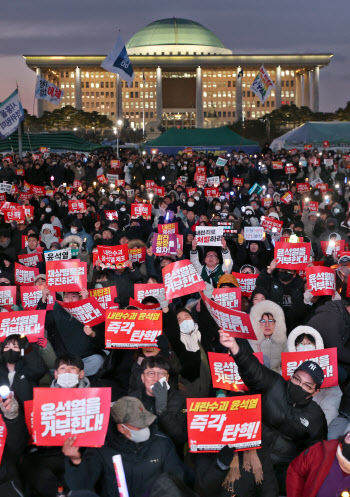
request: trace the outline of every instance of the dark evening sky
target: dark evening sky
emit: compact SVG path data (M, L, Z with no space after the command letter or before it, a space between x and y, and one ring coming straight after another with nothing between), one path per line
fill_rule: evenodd
M61 0L54 2L34 0L11 0L1 12L0 25L0 100L4 100L14 89L17 80L23 105L32 114L35 77L34 73L26 67L22 54L107 54L113 45L119 28L125 42L137 31L154 20L169 17L179 17L195 20L214 32L233 53L335 53L330 65L320 71L320 111L331 111L344 106L350 98L350 45L349 30L350 0L295 0L291 3L284 0L250 0L245 2L234 0L179 0L171 2L167 0L129 0L125 3L108 0Z

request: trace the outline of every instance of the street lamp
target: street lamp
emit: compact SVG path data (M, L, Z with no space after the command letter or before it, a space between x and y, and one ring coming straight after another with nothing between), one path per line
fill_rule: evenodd
M117 159L119 160L120 156L119 158L119 128L122 126L123 122L120 118L118 121L117 119L117 129L116 127L117 135Z

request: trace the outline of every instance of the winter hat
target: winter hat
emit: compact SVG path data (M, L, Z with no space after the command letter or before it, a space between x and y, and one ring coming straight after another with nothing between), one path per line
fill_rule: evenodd
M47 198L43 198L42 201L43 202L47 205L48 205L49 201L49 199Z
M260 302L253 306L250 312L250 317L252 325L258 341L261 341L264 337L264 336L261 330L260 321L264 314L271 314L276 322L275 329L273 336L275 341L279 343L286 342L287 338L286 333L287 329L286 328L285 318L283 309L277 304L270 300L265 300Z
M277 213L275 212L271 212L268 216L268 217L273 218L277 220L279 220L279 217Z
M78 233L79 232L83 230L83 226L81 221L78 219L74 219L71 224L71 227L75 227L78 229Z
M322 384L324 380L324 374L322 368L315 362L310 360L302 363L294 372L295 373L298 371L304 371L308 373L312 378L316 384L317 387L319 388Z
M263 287L255 287L255 288L253 291L249 300L250 303L252 304L254 298L257 294L261 294L264 295L266 301L268 298L268 291Z
M254 210L251 206L247 206L243 211L243 207L241 210L245 215L252 214L250 215L254 215Z
M111 415L115 423L120 424L124 424L126 423L137 428L141 429L149 426L156 420L156 416L150 412L146 410L142 402L138 399L134 397L130 396L126 396L117 400L114 404L111 409Z
M46 281L46 275L44 274L40 274L37 276L36 277L34 281L34 285L35 285L37 280L40 278Z
M235 287L239 288L239 284L236 278L231 274L224 274L219 278L217 286L219 288L223 285L227 284L231 284Z

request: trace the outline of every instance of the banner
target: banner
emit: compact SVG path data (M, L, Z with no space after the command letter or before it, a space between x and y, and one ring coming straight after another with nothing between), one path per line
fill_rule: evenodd
M281 201L286 204L288 204L293 201L293 196L292 192L289 191L287 192L281 197Z
M131 203L131 219L137 219L141 217L146 220L151 220L152 210L152 205L150 204L137 204L133 203L132 205Z
M106 219L110 221L117 220L118 220L118 212L115 210L106 210L104 211Z
M236 364L233 358L230 354L208 352L208 357L212 380L213 388L222 389L235 392L240 391L248 391L248 389L241 378ZM259 361L263 365L263 352L252 353Z
M205 289L205 284L200 275L196 271L192 263L187 258L167 265L162 270L163 281L166 289L166 300L171 299L198 292Z
M46 310L40 310L36 311L23 311L1 312L0 315L0 341L4 341L6 337L15 334L23 335L27 337L29 342L36 342L38 338L44 337L44 331Z
M6 99L0 103L0 139L5 139L6 138L16 131L19 125L24 119L24 112L21 103L19 99L18 91L17 89Z
M20 264L16 263L15 264L15 284L18 285L33 285L34 283L35 278L39 275L39 269L37 268L29 268Z
M217 187L220 183L220 177L218 176L215 176L211 177L207 177L207 183L208 187Z
M95 299L103 309L107 309L114 308L118 309L120 305L116 303L115 300L117 297L117 289L115 285L110 287L98 288L89 290L89 295Z
M39 301L42 297L42 292L45 286L41 285L36 286L20 286L21 298L22 306L24 310L31 309L35 309ZM56 296L55 292L51 292L47 297L47 303L46 310L49 311L53 310L54 305L56 301Z
M262 65L250 88L251 91L258 97L260 101L264 104L270 94L272 90L276 88L268 73L265 69L263 65Z
M106 71L114 73L119 74L121 79L126 81L129 87L130 87L135 77L134 72L123 41L119 33L119 35L114 46L107 56L103 61L101 65Z
M313 212L317 213L318 211L319 203L314 201L304 201L302 202L302 206L303 210L305 208L309 209L310 213Z
M260 221L262 226L265 230L265 231L272 232L276 232L277 234L281 234L283 225L283 221L277 220L275 218L262 216Z
M6 442L7 436L7 428L4 420L2 416L0 416L0 466L1 464L2 458Z
M186 399L187 409L188 436L190 452L218 452L226 445L232 446L237 450L256 448L261 445L261 394L221 398L212 398Z
M264 228L262 227L244 227L244 239L247 241L260 241L264 239Z
M54 291L73 292L78 292L87 288L87 263L79 260L70 260L68 261L63 261L47 262L46 267L46 281L48 287L52 287Z
M45 196L46 194L46 192L45 187L35 185L31 185L30 188L30 192L34 194L35 195L41 196Z
M71 253L71 249L72 248L68 247L63 249L51 251L44 251L44 254L45 262L54 261L63 261L72 259Z
M105 321L105 310L101 307L96 299L92 297L87 298L76 302L66 303L59 301L56 302L79 322L85 325L94 326L99 324Z
M277 267L279 268L300 270L305 269L310 259L311 243L297 243L279 242L275 242L274 258L278 260Z
M271 197L264 197L262 198L261 199L261 203L263 207L267 209L268 208L273 204L273 198Z
M195 237L199 246L222 246L223 228L224 227L196 226L196 232Z
M223 307L230 309L235 309L241 311L241 295L242 293L240 288L215 288L213 292L212 296L215 302Z
M239 284L240 288L242 292L242 296L246 296L250 297L256 286L256 281L259 275L258 274L254 274L240 273L232 272L232 274L237 280Z
M219 328L230 334L232 337L246 339L257 340L255 333L252 326L249 314L224 307L206 297L203 292L200 292L201 297L205 304L209 312L216 322Z
M228 160L221 157L218 157L216 161L216 166L223 167L221 166L225 166L228 161Z
M154 233L152 244L152 248L153 252L156 256L169 255L176 255L177 247L177 238L175 234L162 234Z
M164 290L165 292L165 288L164 284L146 284L140 283L142 284L135 284L134 287L134 297L138 302L142 302L143 299L149 296L154 296L152 297L158 298L159 294Z
M337 240L335 241L320 241L321 248L324 256L328 255L326 254L327 250L330 244L331 244L332 248L332 252L335 252L336 256L339 257L340 253L345 251L345 240Z
M0 306L8 311L11 311L11 307L16 304L16 293L17 287L15 286L0 286Z
M162 310L119 310L106 312L105 338L106 348L124 348L128 349L144 347L157 347L156 338L162 334Z
M129 300L129 306L136 307L134 308L145 310L161 310L160 304L143 304L135 300L134 298L130 297Z
M328 295L333 295L336 290L336 280L335 273L334 269L326 267L307 267L306 270L307 285L307 289L311 292L313 296Z
M140 264L145 262L146 260L146 247L137 247L133 248L129 248L128 250L129 256L129 260L134 263L135 262L140 263Z
M197 188L195 187L191 187L193 188L186 188L186 192L188 197L190 197L194 195L197 191Z
M36 253L18 255L18 259L21 264L27 267L36 267L39 262L42 262L42 253L40 252L34 252Z
M63 90L41 77L41 76L37 75L36 85L35 90L35 99L42 99L46 100L55 105L59 105L64 94Z
M87 208L86 200L68 200L68 210L70 214L80 213L84 213L86 212Z
M98 246L98 258L100 259L102 267L115 268L127 267L129 264L129 260L128 245L118 245L116 246Z
M112 169L116 169L120 167L120 160L117 160L114 159L110 160L110 166Z
M108 183L108 179L106 178L104 174L97 176L97 179L99 183L106 184Z
M297 171L296 167L294 165L290 164L289 164L285 166L285 174L295 174Z
M163 224L159 224L158 227L158 233L161 234L178 234L178 222L174 222L174 223Z
M68 437L77 436L77 440L72 444L81 447L101 447L104 443L109 421L111 400L111 388L34 388L33 411L33 433L36 439L36 446L61 446Z
M324 375L324 381L321 388L326 388L336 386L338 385L338 372L337 347L324 349L299 352L281 352L282 370L282 375L285 380L289 380L297 368L304 362L310 360L315 362L322 368Z

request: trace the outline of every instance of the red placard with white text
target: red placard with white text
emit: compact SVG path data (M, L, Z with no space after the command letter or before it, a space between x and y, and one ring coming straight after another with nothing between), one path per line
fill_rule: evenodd
M273 170L283 170L284 166L284 163L281 161L274 161L273 160L272 165Z
M332 244L334 244L333 248L333 252L335 252L338 257L341 252L345 251L345 240L335 240L337 241L332 241ZM331 242L329 241L320 241L321 248L324 256L328 255L326 253L328 247Z
M18 255L18 259L21 264L27 267L36 267L39 262L42 262L42 253L40 252L34 252L36 253L24 254Z
M92 289L89 290L89 295L97 300L100 305L103 309L114 308L119 308L119 304L115 303L115 298L117 298L117 290L115 286L111 287L108 287Z
M80 447L98 447L104 444L110 416L111 388L34 388L33 411L33 433L36 439L36 446L61 446L68 437L78 437L73 444Z
M0 416L0 465L1 463L3 454L6 442L7 434L7 428L4 420L2 416Z
M333 295L336 290L336 280L335 273L334 269L327 267L307 267L306 270L307 285L307 289L311 292L313 296L329 295Z
M277 261L277 268L301 270L306 268L310 259L311 243L297 243L279 242L275 243L274 257Z
M330 145L329 146L329 141L328 140L324 140L322 143L324 148L328 148Z
M15 334L23 335L27 337L29 342L36 342L38 338L44 337L44 331L46 310L40 310L36 311L20 311L4 312L0 313L0 341L4 341L6 337Z
M98 258L100 259L102 267L114 268L119 267L119 268L123 267L127 267L129 264L129 260L128 245L118 245L116 246L98 246Z
M232 185L235 186L243 186L244 184L244 178L240 178L236 177L238 178L232 178Z
M293 165L286 165L285 168L285 174L295 174L297 171L296 167Z
M265 208L269 208L273 203L273 198L271 197L263 197L262 199L261 197L261 202L263 207Z
M97 179L99 183L106 184L108 183L108 179L106 178L104 174L97 176Z
M120 167L120 160L118 160L112 159L110 162L110 164L111 168L116 169Z
M311 201L307 202L303 201L302 204L302 208L308 208L310 212L318 212L319 203L315 201Z
M283 379L289 380L297 368L304 362L310 360L315 362L322 368L324 375L324 381L321 387L322 388L332 387L338 385L338 372L337 349L336 347L332 348L329 348L317 350L297 352L281 352L282 372Z
M2 209L2 211L4 215L4 219L5 223L10 223L14 221L22 225L25 221L25 213L23 209L19 208L17 209Z
M208 352L208 356L213 386L212 387L236 392L239 391L248 391L248 389L239 375L238 367L233 358L230 354L220 353ZM258 359L261 364L263 364L263 352L258 352L253 354Z
M33 400L23 401L24 407L24 411L25 421L30 438L29 437L28 445L35 444L35 441L33 437Z
M167 265L162 270L163 281L166 289L166 299L168 300L197 292L205 289L205 284L202 278L196 271L192 263L187 258Z
M143 299L149 296L153 296L158 299L158 297L162 291L162 290L165 291L165 287L164 284L146 284L140 283L142 284L135 284L134 287L134 297L138 302L142 302Z
M45 187L35 185L31 185L30 188L30 193L34 193L32 194L40 196L45 196L46 192Z
M154 181L155 180L146 180L146 189L151 189L156 186L156 185Z
M215 288L213 292L212 296L215 302L220 305L227 308L241 310L241 295L242 293L240 288Z
M306 183L296 183L297 191L300 193L309 192L310 188L310 186L308 182Z
M232 274L237 280L239 284L240 288L242 292L242 296L246 296L250 297L250 296L254 290L256 285L256 281L259 275L255 274L240 273L232 272Z
M114 311L110 310L106 312L105 338L106 348L115 348L130 349L142 347L153 347L157 344L156 339L162 332L162 310L120 310Z
M186 188L186 192L188 197L190 197L194 195L194 193L198 192L197 191L197 188L193 187L194 188Z
M265 230L266 231L271 232L274 228L276 231L276 233L280 234L282 230L283 225L283 221L277 220L275 218L262 216L261 219L261 226L263 226Z
M146 247L136 247L134 248L129 248L128 251L129 255L129 259L133 262L144 263L146 260Z
M211 300L201 292L200 293L201 297L205 304L209 312L219 327L221 329L228 333L235 338L242 338L246 339L257 340L255 333L252 326L249 314L224 307Z
M30 268L17 263L15 263L15 281L16 285L33 285L36 277L39 275L39 269L37 268Z
M105 210L104 212L107 220L111 221L114 220L118 220L118 212L115 210Z
M287 192L281 197L281 201L286 204L288 204L293 200L293 196L292 192L289 191Z
M190 452L218 452L226 445L234 446L236 450L242 450L256 448L261 445L261 394L249 395L230 397L190 399L186 399L187 407L187 416L188 436Z
M205 197L209 198L213 198L218 197L219 193L219 191L217 187L213 187L209 188L204 188L204 191Z
M36 308L39 301L42 297L42 292L45 286L41 285L36 286L21 286L20 288L21 294L21 298L22 306L24 310L32 309ZM49 311L53 310L54 305L56 301L56 296L55 292L51 292L47 297L47 302L46 310Z
M137 204L133 203L132 205L131 203L131 219L137 219L141 217L146 220L150 220L151 219L152 211L152 205L150 204Z
M159 224L158 227L158 233L161 234L178 234L178 222L174 222L174 223L163 224Z
M68 207L69 213L73 214L78 213L85 213L87 208L86 200L80 200L82 199L78 200L69 200L68 203Z
M78 292L87 288L87 263L79 260L70 260L66 261L48 261L46 265L46 282L48 287L52 288L56 291L70 292Z
M0 286L0 306L8 311L11 311L11 307L16 304L16 290L17 290L16 286Z
M85 325L94 326L99 324L105 321L105 309L102 308L96 299L92 297L88 297L88 298L74 302L63 302L57 301L57 303L77 320L81 323Z

